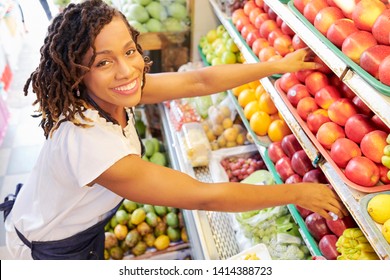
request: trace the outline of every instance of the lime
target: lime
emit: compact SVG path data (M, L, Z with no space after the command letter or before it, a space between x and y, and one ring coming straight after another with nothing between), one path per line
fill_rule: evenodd
M124 199L123 203L124 207L127 211L128 213L132 213L134 210L138 208L138 206L136 202L131 201L127 199Z
M149 158L150 162L163 166L166 166L167 164L167 160L164 154L160 152L156 152Z
M166 215L168 211L167 207L165 206L154 206L156 214L161 217Z
M118 223L124 225L126 225L127 224L129 219L129 215L126 210L120 209L122 210L118 210L115 215Z
M180 240L181 238L181 234L180 229L171 227L172 226L168 226L167 230L167 234L170 240L170 241L175 242Z
M169 212L166 216L166 221L168 226L173 228L177 228L179 225L179 220L177 214L173 212Z

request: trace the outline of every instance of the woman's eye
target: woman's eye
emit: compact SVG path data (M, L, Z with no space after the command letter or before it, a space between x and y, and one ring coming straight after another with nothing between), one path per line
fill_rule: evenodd
M99 61L101 62L97 63L96 67L101 67L106 65L110 62L106 60L102 61Z
M135 49L131 49L127 51L126 54L127 55L131 55L135 53L137 51Z

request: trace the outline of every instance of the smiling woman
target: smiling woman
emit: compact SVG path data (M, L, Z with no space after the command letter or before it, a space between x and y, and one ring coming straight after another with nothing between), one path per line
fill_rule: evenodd
M190 71L149 74L150 60L144 56L138 41L138 33L121 13L101 0L91 0L76 4L71 3L52 20L42 47L39 65L27 81L24 90L27 95L30 85L36 97L41 124L46 140L36 164L24 186L19 185L15 195L10 195L2 206L6 214L7 245L15 259L104 259L104 226L116 212L124 198L144 204L161 205L184 209L199 209L213 211L240 212L279 205L296 204L330 219L329 211L340 217L348 213L335 193L325 185L314 183L302 183L259 187L255 185L235 183L203 183L186 174L142 159L143 148L134 125L133 106L144 103L156 103L172 99L207 95L239 86L276 73L294 72L305 69L317 69L317 63L305 61L308 54L308 50L302 49L288 55L278 61L261 63L220 65Z

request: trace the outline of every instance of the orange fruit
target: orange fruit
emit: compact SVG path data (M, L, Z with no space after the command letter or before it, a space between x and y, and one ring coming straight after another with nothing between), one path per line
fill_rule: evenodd
M282 141L283 137L292 133L289 127L285 121L280 119L275 119L277 120L272 121L269 126L268 129L268 136L272 142Z
M274 114L278 112L278 110L274 104L273 100L272 100L271 96L267 91L260 96L259 103L260 109L265 112L271 115L272 114Z
M278 113L273 113L275 114L270 115L271 121L273 121L277 119L281 119Z
M260 111L260 107L257 100L252 100L254 101L250 101L244 108L244 114L247 120L251 120L250 119L254 112Z
M248 84L250 88L255 89L260 85L261 85L260 81L258 80L254 80L256 81L249 82Z
M268 130L269 126L271 123L271 119L269 115L265 112L261 111L256 111L251 117L249 122L250 124L251 129L258 135L260 136L264 136L267 135Z
M261 95L265 92L266 92L266 91L262 84L260 84L256 87L255 91L256 99L259 100Z
M248 84L244 84L242 85L241 85L232 89L232 92L234 96L238 97L239 93L241 93L244 89L248 89L249 87L249 85Z
M255 91L256 90L252 89L248 88L249 89L245 89L242 91L241 92L238 97L238 101L239 105L243 108L251 101L256 100Z

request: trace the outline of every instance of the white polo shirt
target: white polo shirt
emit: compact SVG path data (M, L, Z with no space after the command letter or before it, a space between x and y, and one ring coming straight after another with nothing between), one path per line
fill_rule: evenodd
M7 245L12 255L17 259L31 259L31 251L19 238L16 234L14 226L30 241L42 241L59 240L73 235L95 224L103 218L105 214L116 206L122 198L104 187L96 184L91 187L86 186L116 162L129 154L135 154L140 155L141 149L138 136L132 121L133 117L129 109L126 109L130 119L123 132L120 126L107 121L99 115L96 110L89 109L83 114L93 122L88 122L79 118L80 122L92 124L92 127L85 128L77 126L70 122L64 122L44 144L36 164L29 177L19 193L12 210L5 223L7 233L6 237Z

